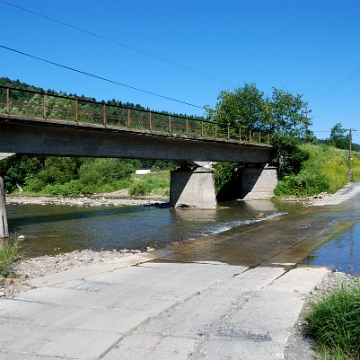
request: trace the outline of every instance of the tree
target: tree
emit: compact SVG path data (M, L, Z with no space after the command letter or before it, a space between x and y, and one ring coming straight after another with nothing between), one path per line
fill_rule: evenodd
M343 149L349 149L349 142L350 144L349 138L349 134L345 135L345 133L348 131L342 127L341 123L338 123L332 127L331 130L329 139L326 139L325 142L328 145L335 146L336 148Z
M209 120L216 122L224 128L229 126L237 131L266 131L271 134L272 142L271 142L275 149L275 155L273 159L273 164L279 167L280 176L299 171L302 161L307 158L307 154L298 150L298 145L303 142L308 141L314 136L308 130L311 125L311 120L305 116L303 110L308 104L302 100L302 95L294 95L287 91L273 87L272 95L270 99L257 89L255 84L245 84L244 87L239 87L232 92L228 91L222 91L219 96L215 109L208 107L204 107Z
M237 132L240 130L246 132L250 130L257 130L255 131L267 130L270 117L269 108L266 97L264 99L264 93L259 91L254 84L245 84L244 87L239 87L232 92L228 91L221 91L217 99L216 109L212 109L208 106L205 107L208 119L217 122L224 130L229 126Z

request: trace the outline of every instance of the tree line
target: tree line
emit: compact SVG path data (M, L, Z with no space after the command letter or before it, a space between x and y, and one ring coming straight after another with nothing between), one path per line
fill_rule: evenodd
M236 88L232 91L220 91L215 108L204 106L205 118L209 124L216 123L220 131L227 131L229 127L236 132L246 134L250 131L254 132L259 131L271 134L271 143L274 149L271 165L277 166L279 170L280 180L298 174L304 161L309 158L309 152L301 145L307 143L315 144L319 142L311 131L312 121L307 116L307 103L299 95L273 87L271 96L266 95L252 83ZM26 156L17 155L0 162L0 171L5 179L7 192L15 191L40 192L56 194L73 194L112 191L128 187L131 175L137 168L176 169L175 165L168 161L73 158ZM245 164L233 163L222 163L215 166L215 178L218 193L229 183L240 180L240 169ZM325 144L343 149L349 149L350 139L346 129L339 123L332 128L329 139L325 139ZM11 91L12 101L41 104L42 98L39 94ZM15 88L44 93L43 89L6 78L0 78L0 85ZM112 110L114 115L120 115L122 105L139 110L146 110L139 104L126 103L113 99L105 103L120 106ZM96 100L83 95L78 99L93 102L85 105L88 112L98 111ZM69 100L62 98L54 98L52 106L70 107ZM66 96L64 92L57 93L49 89L45 93ZM352 143L352 149L359 152L360 146ZM5 89L0 89L0 98L5 98ZM177 117L183 114L171 114Z

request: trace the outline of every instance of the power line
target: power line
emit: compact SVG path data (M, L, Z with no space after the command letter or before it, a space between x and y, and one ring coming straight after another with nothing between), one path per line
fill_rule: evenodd
M0 48L14 52L34 59L69 70L88 76L102 80L111 83L122 86L141 92L176 102L201 109L204 107L199 106L183 101L172 98L155 93L145 90L140 89L135 87L111 80L86 72L64 65L47 60L39 57L22 52L18 50L14 49L1 45L0 44Z
M342 86L346 83L352 78L360 72L360 66L359 66L351 73L346 77L339 83L329 90L316 98L313 101L315 100L323 97L324 98L311 105L314 106L327 98ZM324 97L322 96L327 95Z
M228 82L202 72L183 65L167 59L153 54L137 48L126 44L98 34L64 22L38 13L24 8L7 2L3 0L0 0L1 3L8 5L29 13L36 16L41 17L48 20L84 33L101 39L126 48L150 57L154 58L158 60L169 64L206 77L224 83L234 86L234 85Z
M357 89L341 98L334 101L328 104L318 108L315 108L318 110L331 105L342 100L347 97L360 90L360 88Z

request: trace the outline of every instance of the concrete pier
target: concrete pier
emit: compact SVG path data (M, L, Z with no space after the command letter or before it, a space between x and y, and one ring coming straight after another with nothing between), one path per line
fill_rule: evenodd
M277 172L277 168L273 167L255 166L248 166L242 170L242 187L241 198L245 200L256 200L261 199L261 200L273 198L274 194L274 190L277 184L278 180Z
M199 167L194 170L187 168L181 168L171 172L170 197L170 206L177 208L182 207L187 208L210 209L215 209L217 204L216 200L214 180L212 171L203 167Z

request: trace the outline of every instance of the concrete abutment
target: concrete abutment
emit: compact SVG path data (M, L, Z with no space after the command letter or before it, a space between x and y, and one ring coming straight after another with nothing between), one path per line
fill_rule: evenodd
M194 170L187 168L181 168L171 172L170 191L170 206L176 208L187 208L210 209L215 209L217 205L215 190L214 179L212 171L203 167L199 167Z
M242 185L241 198L246 200L271 199L274 195L274 190L278 182L278 173L276 167L266 166L260 166L252 165L245 167L242 171Z

